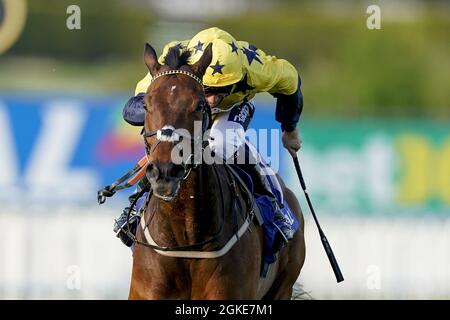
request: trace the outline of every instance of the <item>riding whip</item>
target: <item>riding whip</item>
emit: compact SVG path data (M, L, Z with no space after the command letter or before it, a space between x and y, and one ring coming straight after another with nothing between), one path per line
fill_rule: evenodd
M306 189L306 185L303 178L297 156L293 156L293 160L300 183L303 190L309 207L317 227L319 232L322 243L332 267L338 283L343 281L344 279L338 264L331 247L322 229L321 228L314 210L307 191Z

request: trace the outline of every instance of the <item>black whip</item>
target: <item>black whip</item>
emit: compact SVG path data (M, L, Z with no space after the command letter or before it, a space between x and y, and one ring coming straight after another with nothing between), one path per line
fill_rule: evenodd
M313 217L318 229L322 243L332 267L338 283L343 281L344 279L338 264L331 247L322 229L321 228L314 210L308 194L306 190L306 185L303 178L297 156L293 156L294 163L301 186L303 190L309 207Z

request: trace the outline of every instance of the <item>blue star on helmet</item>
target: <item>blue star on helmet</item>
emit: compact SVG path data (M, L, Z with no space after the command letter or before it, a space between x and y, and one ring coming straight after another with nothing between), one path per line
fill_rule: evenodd
M222 71L222 67L223 69L224 65L221 65L218 60L217 60L215 65L210 65L209 67L213 69L212 75L215 75L213 74L218 73L223 74Z
M256 52L258 49L257 47L251 44L249 44L249 49Z
M203 51L203 45L205 44L200 41L198 41L197 45L193 47L195 49L195 53L197 53L199 51Z
M259 58L259 56L257 52L249 49L245 47L242 49L241 49L246 56L249 64L250 66L254 59L255 60L262 64L262 62Z
M231 48L232 54L233 52L237 54L238 54L238 48L234 42L232 42L228 44L232 47Z

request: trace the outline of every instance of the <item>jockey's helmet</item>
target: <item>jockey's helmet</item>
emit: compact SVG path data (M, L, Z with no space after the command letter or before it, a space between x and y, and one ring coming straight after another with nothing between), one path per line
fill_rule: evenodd
M212 42L212 60L203 77L203 82L206 87L222 87L229 86L242 80L244 73L242 59L242 53L238 46L238 42L228 33L218 28L210 28L200 32L192 38L188 44L188 48L191 52L191 56L190 63L194 63L199 60L208 44Z

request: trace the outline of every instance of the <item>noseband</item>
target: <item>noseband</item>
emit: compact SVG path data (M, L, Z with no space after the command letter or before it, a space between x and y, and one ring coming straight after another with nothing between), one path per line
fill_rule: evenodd
M201 141L205 132L209 127L211 123L211 114L206 102L201 99L199 106L202 113L202 129L201 136L192 138L190 134L188 136L184 130L177 129L170 125L165 125L161 128L155 131L147 132L143 128L142 135L144 140L146 151L147 159L161 142L172 142L175 146L182 140L181 138L196 142L200 139ZM164 76L182 74L190 77L200 84L204 93L204 87L201 79L192 73L184 70L170 70L158 73L151 79L150 85L157 79ZM187 161L183 161L182 165L184 169L183 179L187 178L193 168L197 168L198 164L192 163L193 153L191 153ZM155 135L157 141L154 147L153 147L148 143L147 138L154 137Z

